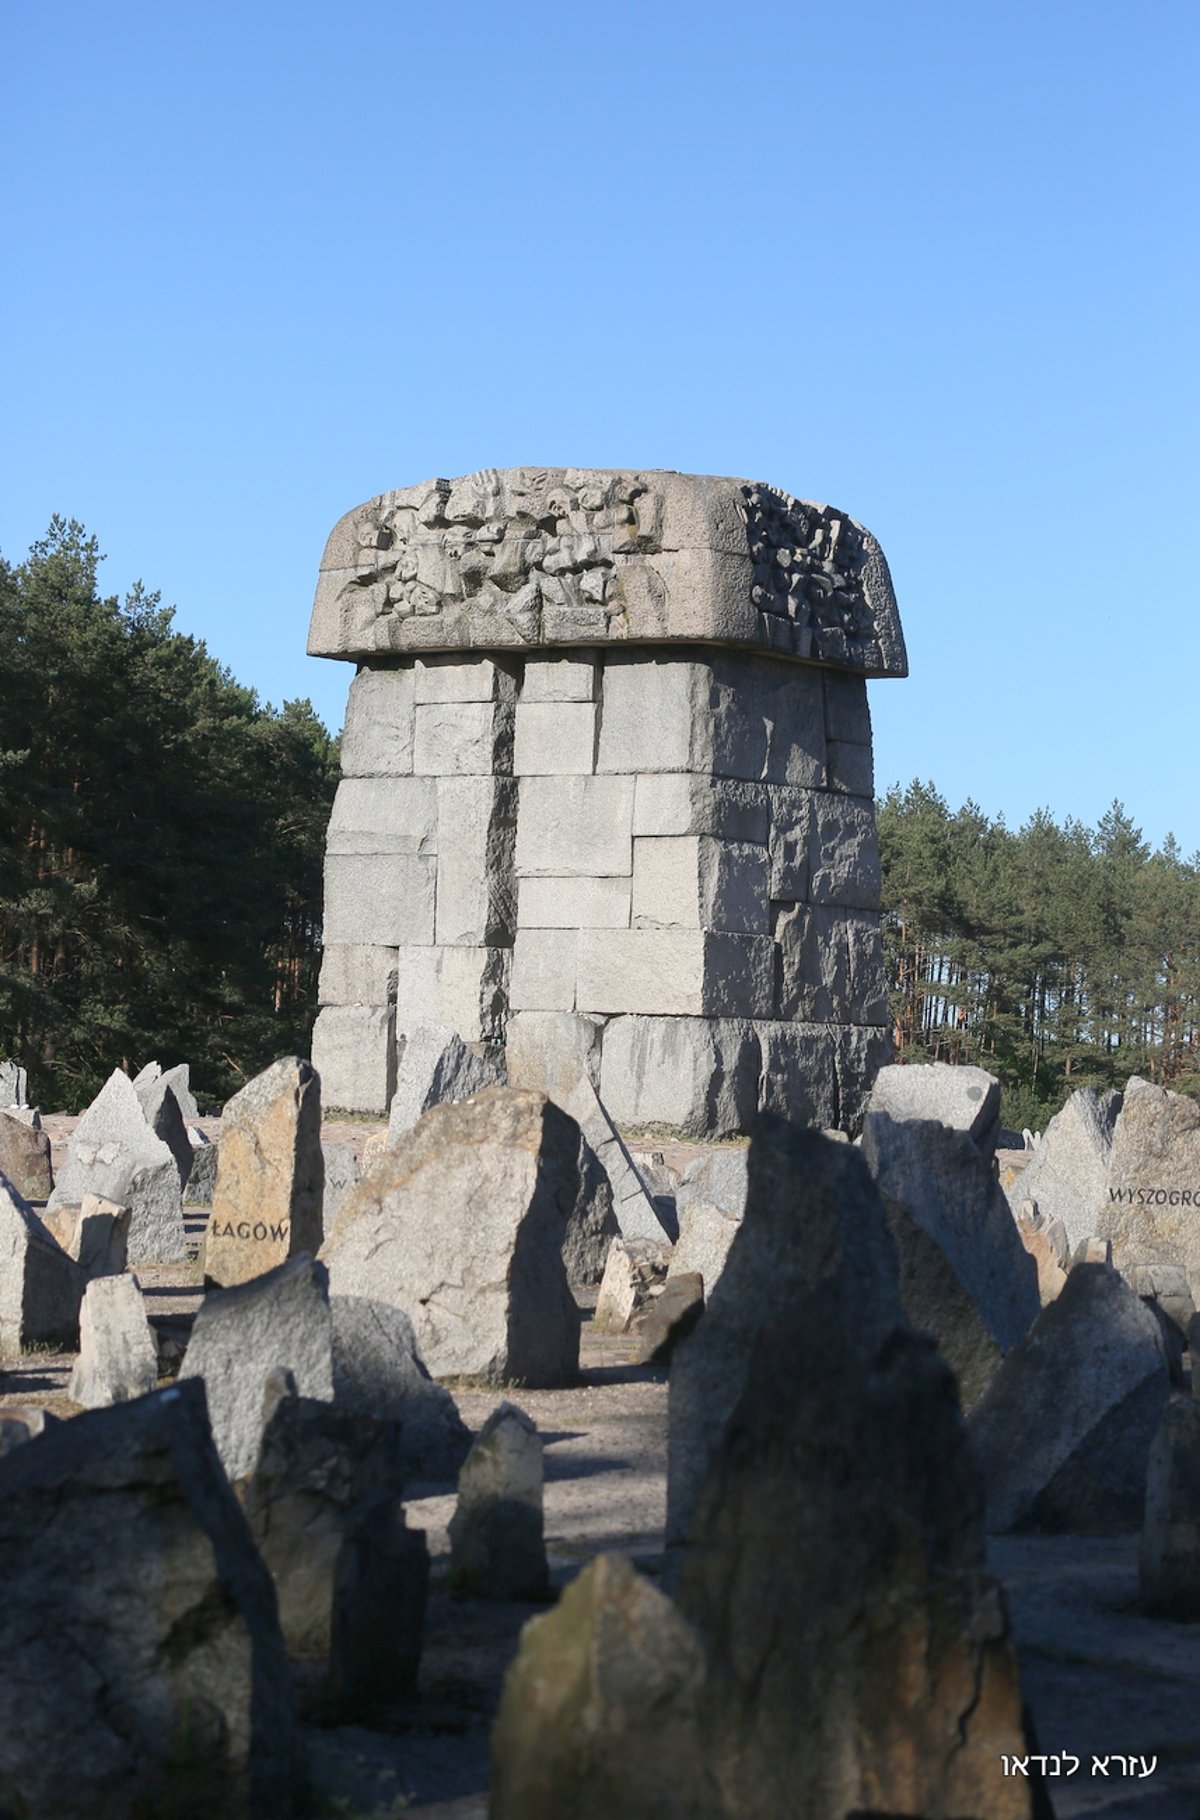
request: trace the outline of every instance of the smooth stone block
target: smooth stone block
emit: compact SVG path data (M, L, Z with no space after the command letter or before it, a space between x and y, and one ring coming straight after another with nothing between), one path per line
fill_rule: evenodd
M692 772L639 773L636 781L633 822L633 836L675 836L705 834L736 841L765 843L768 837L769 807L767 790L763 785L733 780L717 780Z
M523 701L517 706L514 754L514 772L518 775L540 775L591 774L594 768L596 747L597 709L593 702L552 702L528 703Z
M399 669L361 669L351 683L340 749L341 766L344 777L388 776L397 777L412 773L414 729L414 674L410 663Z
M547 659L530 659L525 665L520 697L521 703L592 702L596 694L598 664L596 658L579 656L560 656Z
M364 944L387 947L434 941L436 860L434 856L329 854L325 863L325 894L324 939L330 943Z
M632 897L632 923L635 928L664 927L723 930L755 934L769 933L766 848L743 843L726 842L703 836L635 838Z
M368 1005L383 1006L395 1002L397 979L396 948L366 944L326 944L323 950L319 981L319 1001L324 1006Z
M631 882L628 878L526 877L519 880L518 923L522 929L629 928L631 912Z
M490 702L499 698L511 697L515 690L512 678L500 669L494 660L485 656L451 656L417 657L414 668L414 701L418 706L429 704Z
M432 854L437 852L438 806L435 780L424 777L343 778L337 789L326 838L327 855L401 855Z
M710 679L705 661L634 653L608 654L602 676L602 717L596 764L597 774L709 771L712 751L706 713Z
M325 1109L381 1115L386 1113L395 1086L395 1008L357 1005L324 1007L319 1013L313 1028L311 1051L313 1066L321 1078Z
M578 936L578 972L575 1000L581 1011L589 1013L640 1012L649 1015L769 1016L773 999L773 945L769 937L668 928L621 931L581 931Z
M512 1011L571 1011L575 1006L578 933L574 929L528 930L518 930L514 947L509 1004Z
M397 1028L401 1033L418 1021L450 1024L466 1042L503 1041L512 950L504 947L410 946L399 949L397 956Z
M515 860L518 876L630 877L632 870L632 820L634 781L632 777L579 777L545 778L528 777L521 780Z
M618 1126L663 1125L699 1136L726 1137L747 1129L756 1114L762 1057L756 1025L749 1021L700 1017L627 1015L614 1017L605 1025L599 1087L601 1099Z
M435 933L437 944L476 947L497 945L511 941L514 926L513 857L517 812L516 783L510 778L458 776L438 778L436 788L441 841L437 865Z
M414 769L417 774L439 776L508 774L511 770L513 711L511 703L490 701L446 702L419 705L415 710Z

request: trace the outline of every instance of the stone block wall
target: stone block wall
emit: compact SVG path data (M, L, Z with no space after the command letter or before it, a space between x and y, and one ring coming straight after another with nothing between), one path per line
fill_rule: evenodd
M397 1042L417 1019L451 1024L466 1041L519 1044L554 1015L580 1020L579 1046L610 1115L620 1125L662 1124L711 1135L745 1129L761 1104L824 1125L852 1125L890 1044L879 926L879 871L873 811L870 726L863 675L730 648L678 642L517 653L374 657L352 683L342 747L343 772L327 839L325 950L313 1051L327 1105L382 1114L392 1094Z

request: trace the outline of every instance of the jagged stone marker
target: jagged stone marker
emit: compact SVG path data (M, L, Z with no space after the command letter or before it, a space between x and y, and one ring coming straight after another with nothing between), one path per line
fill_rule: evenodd
M852 1126L890 1042L879 920L879 876L866 679L906 674L905 648L886 563L873 536L843 513L746 481L677 473L528 469L489 471L385 493L344 516L328 540L313 612L308 651L357 663L342 744L343 773L327 837L322 1005L312 1044L327 1106L382 1115L394 1088L397 1044L421 1021L450 1026L466 1044L506 1046L531 1019L547 1055L547 1081L530 1078L526 1042L520 1084L545 1090L562 1051L586 1053L589 1082L615 1125L658 1122L708 1137L747 1130L762 1103L823 1127Z

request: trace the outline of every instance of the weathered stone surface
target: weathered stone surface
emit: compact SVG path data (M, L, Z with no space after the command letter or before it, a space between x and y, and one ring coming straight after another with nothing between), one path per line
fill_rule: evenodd
M1086 1238L1094 1237L1106 1195L1106 1186L1114 1123L1121 1104L1119 1096L1101 1101L1091 1088L1074 1092L1060 1111L1050 1120L1027 1165L1014 1180L1009 1196L1014 1212L1019 1212L1024 1202L1032 1199L1045 1220L1062 1220L1072 1251Z
M577 971L574 1004L588 1013L633 1013L688 1016L711 1015L720 1018L771 1017L774 1003L774 946L769 936L665 927L622 930L581 930L577 938ZM568 1005L543 1007L571 1009Z
M341 1413L322 1401L286 1394L277 1397L263 1429L260 1455L242 1497L252 1535L275 1584L281 1629L289 1656L297 1660L324 1660L329 1655L337 1562L347 1535L365 1503L383 1497L397 1503L405 1483L398 1425L369 1415Z
M204 1273L216 1283L227 1285L247 1281L300 1252L316 1253L322 1238L323 1163L320 1139L321 1109L319 1077L308 1062L292 1057L280 1059L253 1079L226 1104L223 1114L216 1184L204 1248Z
M515 775L590 775L594 771L598 725L597 705L592 701L521 702L516 711L514 755Z
M1137 1528L1142 1522L1147 1454L1170 1389L1165 1348L1156 1319L1115 1271L1103 1264L1076 1264L1061 1295L1042 1312L1027 1337L1010 1352L970 1414L969 1427L985 1480L989 1531L1029 1530L1107 1533Z
M435 936L437 944L475 948L510 944L515 927L516 911L513 853L517 819L517 787L513 778L483 777L442 777L437 780L439 847L437 868Z
M898 1290L896 1255L869 1172L857 1151L764 1115L749 1150L746 1212L698 1328L677 1350L672 1366L670 1392L667 1542L677 1546L687 1540L697 1498L743 1391L759 1329L810 1289L819 1289L839 1271L854 1288L864 1345L877 1345L904 1318Z
M1146 1609L1178 1621L1200 1621L1200 1403L1194 1397L1174 1396L1167 1405L1150 1448L1139 1566L1141 1600Z
M778 975L773 1011L778 1018L813 1023L880 1025L888 1018L887 978L883 960L879 917L873 912L799 903L775 906L772 922Z
M389 1118L388 1145L391 1149L433 1105L463 1100L488 1087L505 1085L506 1077L504 1051L495 1046L475 1045L469 1048L449 1025L417 1022L409 1026L398 1045L397 1081Z
M590 702L595 699L598 667L596 658L578 654L574 656L558 655L542 660L534 659L525 663L521 694L522 702L531 703Z
M611 1244L593 1315L593 1331L618 1334L628 1330L636 1314L649 1299L654 1287L661 1285L666 1276L668 1255L665 1247L646 1241L628 1241L618 1238Z
M835 1257L826 1277L800 1286L760 1324L733 1414L700 1493L680 1589L680 1606L707 1641L707 1669L699 1703L700 1756L722 1796L718 1812L746 1820L801 1814L840 1819L865 1814L1032 1816L1031 1784L1004 1775L1001 1753L1025 1754L1017 1663L1000 1590L985 1572L981 1491L950 1373L928 1337L911 1332L891 1301L892 1328L863 1320L863 1284L848 1247ZM849 1171L844 1178L860 1216L858 1238L883 1254L887 1242L879 1202L854 1188ZM752 1239L757 1211L754 1163L744 1239ZM677 1358L705 1344L710 1310ZM717 1298L735 1268L737 1240ZM853 1159L843 1146L828 1146L846 1164Z
M85 1283L98 1278L121 1275L126 1270L130 1211L93 1194L85 1194L80 1207L62 1206L46 1213L44 1220L46 1229L67 1255L80 1265Z
M160 1073L139 1085L140 1075L133 1083L144 1116L154 1135L167 1145L179 1170L181 1192L187 1185L193 1161L193 1149L188 1137L181 1108L168 1075Z
M331 1231L342 1202L349 1191L359 1179L360 1169L353 1145L322 1139L323 1176L322 1231Z
M408 943L426 943L434 941L437 858L433 854L328 854L324 874L324 939L337 944L396 946Z
M253 1280L228 1289L209 1291L199 1308L179 1379L204 1378L214 1441L230 1480L245 1478L257 1462L263 1426L263 1387L272 1372L291 1371L300 1396L330 1401L334 1395L331 1328L326 1270L311 1258L298 1256Z
M434 778L416 777L344 778L337 787L326 838L326 850L329 855L389 856L436 856L439 845L438 786Z
M299 1810L303 1783L302 1752L270 1582L212 1447L201 1386L192 1384L72 1419L0 1460L0 1553L5 1563L5 1595L0 1616L0 1649L6 1668L0 1695L0 1780L5 1802L33 1820L125 1820L136 1813L284 1819Z
M309 637L311 654L366 657L389 652L601 644L614 636L733 643L780 652L870 675L906 673L904 647L886 565L871 534L841 514L751 481L660 472L511 469L433 481L380 495L339 520L326 548Z
M1031 1224L1022 1214L1015 1219L1019 1239L1036 1266L1039 1299L1043 1307L1058 1297L1065 1285L1067 1274L1056 1249L1044 1230ZM923 1325L913 1317L918 1326ZM1059 1231L1064 1231L1058 1222Z
M5 1111L14 1106L22 1107L26 1104L27 1086L27 1072L17 1061L0 1059L0 1108Z
M416 706L415 712L413 771L422 776L484 776L511 771L515 711L509 700L456 702L448 701Z
M1167 1091L1135 1076L1128 1083L1113 1133L1106 1188L1095 1229L1099 1239L1111 1241L1114 1265L1122 1271L1144 1264L1176 1265L1187 1273L1194 1299L1200 1299L1200 1106L1190 1098Z
M632 824L634 785L631 777L566 777L522 777L519 788L519 816L515 849L515 866L518 877L632 877Z
M362 669L352 680L340 748L342 772L347 777L383 776L398 777L413 773L414 699L414 670L407 667L398 669Z
M579 877L523 877L520 882L517 920L521 930L536 929L629 928L631 914L631 880L627 878L605 877L590 879Z
M334 1294L367 1295L394 1303L411 1316L420 1354L434 1376L461 1374L511 1378L536 1387L571 1379L578 1366L579 1314L568 1288L561 1252L566 1222L579 1194L579 1130L574 1121L538 1093L496 1087L456 1105L435 1106L349 1195L323 1252Z
M470 1435L449 1392L431 1380L418 1354L411 1321L403 1311L387 1303L365 1297L334 1295L330 1299L334 1407L344 1413L369 1415L400 1424L399 1453L405 1477L437 1480L455 1477L470 1447Z
M367 944L327 944L323 947L319 984L319 995L322 1006L350 1006L357 1005L381 1007L395 1004L397 995L397 953L394 948Z
M1133 1289L1143 1300L1154 1301L1182 1334L1186 1335L1190 1321L1195 1312L1195 1305L1187 1273L1180 1266L1157 1264L1132 1266L1123 1273Z
M118 1068L86 1110L71 1137L67 1156L47 1206L78 1205L89 1191L130 1209L128 1256L131 1264L183 1261L186 1251L178 1166L168 1146L150 1130L130 1078Z
M885 1112L868 1112L864 1125L861 1151L889 1211L889 1223L901 1257L901 1294L913 1325L934 1335L959 1381L964 1408L972 1404L1005 1355L1026 1335L1041 1311L1036 1267L1022 1243L1001 1188L967 1134L932 1120L894 1120Z
M15 1357L25 1346L48 1342L74 1347L78 1332L79 1307L86 1281L81 1269L63 1250L27 1202L0 1177L0 1356Z
M840 1128L844 1117L839 1081L839 1032L835 1026L825 1023L814 1024L789 1021L757 1022L762 1058L762 1101L764 1109L794 1123L822 1129Z
M618 1126L662 1125L694 1136L725 1137L749 1128L756 1114L762 1057L756 1026L749 1020L642 1016L637 1014L613 1018L605 1027L599 1093Z
M567 1224L562 1246L563 1261L570 1286L598 1284L603 1275L610 1247L620 1230L614 1194L607 1170L581 1130L579 1162L579 1191ZM608 1153L623 1162L626 1156L616 1135L607 1146ZM623 1178L632 1195L635 1191L634 1170L629 1168ZM637 1195L639 1209L642 1197Z
M102 1407L144 1395L154 1389L158 1374L158 1346L147 1316L144 1299L137 1278L128 1274L98 1278L87 1285L79 1312L80 1349L67 1392L72 1400L89 1408Z
M134 1088L144 1106L149 1103L152 1107L167 1089L173 1093L182 1116L186 1120L194 1120L200 1116L200 1110L190 1086L190 1066L184 1062L164 1070L155 1059L143 1067L133 1079ZM149 1090L157 1085L157 1094L151 1094ZM153 1122L148 1113L149 1122Z
M731 841L762 844L767 841L775 790L759 783L715 778L691 772L649 772L636 776L632 833L636 837L708 835ZM808 800L808 793L797 790L791 794Z
M50 1138L45 1132L0 1112L0 1172L23 1198L29 1201L46 1201L53 1190Z
M518 1654L508 1671L492 1739L491 1812L494 1820L529 1820L536 1815L570 1816L577 1820L716 1820L715 1794L700 1782L697 1702L705 1665L702 1643L669 1599L620 1555L601 1554L566 1588L554 1610L524 1626Z
M386 1115L395 1088L396 1013L393 1006L374 1007L356 1004L345 1006L326 1006L316 1017L312 1037L312 1065L319 1078L336 1082L336 1096L325 1109Z
M724 930L747 934L769 934L766 847L722 840L706 835L636 837L633 844L632 927Z
M409 946L398 951L397 1028L401 1035L418 1020L451 1025L465 1043L504 1041L513 954L512 948L420 947Z
M472 1445L460 1472L457 1504L449 1525L452 1571L458 1586L477 1597L496 1599L537 1599L545 1594L548 1572L543 1533L543 1444L534 1422L517 1407L505 1401L490 1415Z
M448 703L511 701L515 695L515 684L509 669L491 657L457 651L443 656L420 657L415 660L415 701L417 705Z
M195 1127L188 1127L188 1139L192 1146L192 1166L188 1176L184 1202L189 1206L211 1207L215 1188L220 1145L214 1142L202 1131Z
M741 1147L713 1153L689 1165L675 1198L680 1232L670 1263L669 1276L695 1272L701 1276L706 1297L710 1296L723 1270L732 1243L744 1215L747 1190L748 1150Z
M887 1113L894 1121L935 1120L953 1129L966 1132L985 1159L991 1161L999 1128L1000 1082L981 1068L935 1063L930 1064L892 1064L880 1069L870 1096L867 1111Z
M834 905L877 912L880 900L879 858L873 810L870 801L833 792L815 792L810 830L809 897L814 904Z

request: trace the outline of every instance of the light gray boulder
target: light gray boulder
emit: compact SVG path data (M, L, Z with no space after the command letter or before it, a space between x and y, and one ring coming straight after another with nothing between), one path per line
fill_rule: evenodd
M536 1388L569 1382L577 1373L580 1317L568 1286L562 1255L565 1226L579 1194L579 1131L574 1121L542 1095L520 1089L493 1088L462 1102L434 1107L352 1190L322 1251L332 1293L385 1299L412 1318L417 1347L431 1374L509 1378Z
M1137 1265L1173 1265L1186 1272L1194 1300L1200 1300L1200 1103L1135 1076L1128 1082L1114 1129L1106 1187L1095 1229L1098 1238L1111 1242L1114 1266L1124 1274Z
M0 1110L7 1111L13 1107L22 1107L26 1106L27 1084L27 1071L19 1063L10 1060L0 1060Z
M0 1459L0 1556L6 1565L0 1615L0 1786L5 1806L33 1820L123 1820L133 1815L253 1815L258 1820L287 1820L299 1810L304 1780L302 1747L270 1580L212 1446L200 1384L192 1383L71 1419Z
M669 1409L667 1544L676 1553L686 1543L699 1493L744 1389L758 1333L778 1312L841 1272L857 1297L864 1344L881 1341L892 1328L906 1322L898 1288L896 1250L885 1224L874 1183L858 1150L765 1114L750 1145L745 1214L700 1323L676 1350L671 1367Z
M412 1323L402 1309L367 1297L335 1295L331 1297L333 1395L335 1408L343 1413L369 1415L400 1424L400 1457L407 1478L436 1480L456 1477L469 1449L471 1437L450 1393L431 1379L417 1351Z
M459 1476L458 1501L449 1525L452 1571L458 1586L478 1597L494 1599L536 1599L544 1596L548 1577L543 1518L543 1444L534 1422L520 1409L505 1401L489 1416L471 1448Z
M679 1235L671 1257L669 1276L697 1273L702 1277L705 1295L709 1296L724 1268L729 1249L744 1216L748 1174L748 1146L715 1151L689 1165L676 1195Z
M180 1070L172 1070L168 1075L160 1072L152 1078L144 1079L145 1069L132 1083L147 1122L151 1129L170 1149L179 1169L181 1190L186 1187L193 1163L193 1148L185 1123L185 1116L172 1084L172 1076L178 1077Z
M193 1121L200 1117L200 1110L190 1087L190 1067L185 1062L164 1070L156 1060L145 1065L133 1079L133 1083L141 1098L144 1092L148 1102L152 1104L166 1090L172 1091L184 1121Z
M51 1235L80 1267L86 1284L97 1278L121 1275L126 1270L130 1216L128 1209L90 1193L85 1194L80 1207L62 1206L46 1214L44 1223Z
M231 1480L243 1479L252 1471L259 1454L263 1424L263 1391L268 1376L283 1369L292 1373L299 1395L331 1402L334 1395L331 1328L327 1279L324 1267L308 1256L298 1256L246 1283L209 1292L199 1308L180 1372L180 1380L203 1377L214 1439L222 1463Z
M894 1121L933 1120L967 1134L982 1156L991 1162L1000 1130L1000 1081L981 1068L943 1063L924 1064L889 1064L880 1068L871 1091L866 1112L886 1112Z
M48 1201L48 1210L64 1205L78 1206L89 1191L130 1209L128 1257L130 1264L180 1262L187 1256L179 1168L170 1147L149 1128L132 1081L118 1068L84 1113L70 1140L67 1156Z
M484 1089L507 1083L503 1049L491 1044L466 1044L451 1027L427 1021L416 1021L398 1038L396 1083L389 1116L388 1135L389 1148L434 1105L462 1100Z
M1026 1168L1014 1179L1008 1195L1015 1214L1020 1212L1023 1202L1032 1199L1046 1222L1062 1221L1072 1251L1085 1239L1094 1236L1104 1199L1114 1127L1121 1103L1120 1095L1100 1098L1089 1088L1074 1092L1060 1111L1051 1119Z
M1177 1621L1200 1621L1200 1403L1193 1397L1173 1396L1165 1409L1149 1451L1146 1499L1139 1558L1140 1595L1144 1609Z
M1059 1297L1044 1309L1027 1336L1011 1351L970 1413L968 1425L985 1480L988 1530L1109 1533L1139 1528L1143 1516L1147 1455L1170 1390L1167 1354L1157 1319L1114 1270L1102 1263L1075 1264Z
M346 1195L359 1179L360 1169L353 1145L329 1141L322 1139L322 1153L324 1165L324 1182L322 1216L323 1231L327 1233L331 1231Z
M964 1408L973 1403L1006 1354L1029 1330L1041 1309L1036 1263L1023 1245L1006 1200L991 1169L966 1133L932 1120L895 1121L887 1113L871 1112L866 1116L861 1149L885 1205L901 1259L901 1293L910 1321L936 1338L959 1381Z
M0 1176L0 1355L15 1358L25 1346L48 1343L73 1348L78 1334L79 1308L86 1282L83 1273L52 1236L30 1205Z
M67 1392L72 1400L89 1408L97 1408L139 1397L155 1389L158 1373L158 1350L156 1337L147 1317L144 1298L135 1275L100 1277L88 1284L80 1309L80 1349Z

